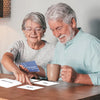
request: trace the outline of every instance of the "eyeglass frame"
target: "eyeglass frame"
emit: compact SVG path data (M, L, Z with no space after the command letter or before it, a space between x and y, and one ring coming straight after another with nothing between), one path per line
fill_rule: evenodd
M33 29L32 27L27 27L23 29L25 30L25 31L29 33L30 33L34 30L35 33L41 33L43 30L42 26L41 28L37 28L39 27Z

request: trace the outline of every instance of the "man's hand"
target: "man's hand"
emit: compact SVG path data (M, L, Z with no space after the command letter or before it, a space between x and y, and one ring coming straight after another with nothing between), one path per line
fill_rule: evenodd
M65 65L63 66L61 66L62 71L61 72L61 77L63 81L67 82L74 83L78 75L78 74L72 67Z
M32 85L29 79L28 75L20 70L16 71L18 70L14 71L13 72L14 76L15 75L17 81L20 81L22 83L29 83L27 84Z

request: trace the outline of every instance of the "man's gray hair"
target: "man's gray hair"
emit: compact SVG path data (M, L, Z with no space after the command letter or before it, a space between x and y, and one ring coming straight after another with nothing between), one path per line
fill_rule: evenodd
M49 7L46 13L46 19L49 20L56 20L60 19L64 21L65 23L70 24L73 17L76 21L76 15L73 9L68 5L64 3L57 3L59 4L55 4Z
M22 25L22 30L25 30L25 22L28 20L34 21L35 22L41 25L41 26L45 31L46 29L46 23L45 18L43 14L38 12L32 12L28 14L27 14L23 20Z

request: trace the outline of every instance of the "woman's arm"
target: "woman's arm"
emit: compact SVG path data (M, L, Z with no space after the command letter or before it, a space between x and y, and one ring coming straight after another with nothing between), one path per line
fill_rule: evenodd
M41 72L36 72L37 75L43 77L45 77L45 73L44 69L40 66L38 66L38 67L40 71Z
M27 75L28 74L26 74L19 69L14 62L14 58L13 54L7 52L7 53L4 54L2 58L1 62L6 69L11 72L13 72L14 76L15 74L16 80L17 80L23 83L26 83L31 84L31 83Z
M38 78L38 76L43 77L45 77L45 72L43 68L39 66L38 67L40 71L38 72L29 72L29 70L21 65L19 67L21 68L19 69L26 73L32 77Z
M19 72L19 68L14 64L14 58L13 54L7 52L7 53L4 54L2 58L1 62L6 69L11 72L16 71L18 70Z

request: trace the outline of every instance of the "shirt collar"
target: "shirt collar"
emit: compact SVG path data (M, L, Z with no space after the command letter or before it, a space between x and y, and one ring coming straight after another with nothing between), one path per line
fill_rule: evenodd
M82 30L83 29L79 28L78 27L79 31L72 40L71 40L67 42L65 43L67 44L63 44L67 47L70 45L79 38L82 32Z

